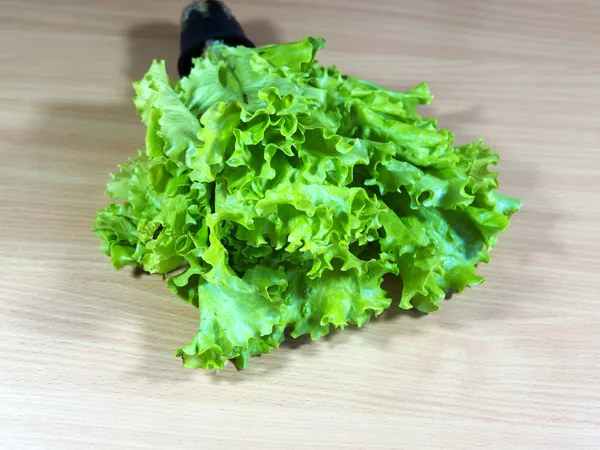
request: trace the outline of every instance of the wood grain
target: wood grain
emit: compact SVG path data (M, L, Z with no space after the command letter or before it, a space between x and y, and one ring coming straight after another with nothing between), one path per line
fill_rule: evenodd
M494 251L492 264L482 268L487 283L450 299L440 312L423 317L400 313L389 314L359 330L349 329L317 342L289 343L270 355L254 359L246 372L230 368L217 374L183 369L171 350L188 341L197 325L196 312L169 293L161 280L112 270L91 231L94 213L106 203L103 192L108 173L143 145L144 131L133 109L131 82L144 73L152 58L165 59L172 74L176 75L178 21L183 1L0 0L0 447L13 449L316 448L539 448L600 448L600 328L598 263L600 100L600 3L595 0L455 0L292 1L286 0L227 1L254 41L260 44L300 39L309 34L329 40L320 62L399 90L427 80L437 98L426 114L440 117L440 125L456 132L460 141L482 137L499 152L502 192L524 198L526 204Z

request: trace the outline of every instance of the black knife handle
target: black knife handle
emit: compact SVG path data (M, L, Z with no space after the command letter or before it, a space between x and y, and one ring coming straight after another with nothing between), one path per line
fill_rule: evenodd
M215 40L223 41L226 45L237 46L256 47L253 43L247 38L241 26L232 14L228 7L218 0L193 1L184 9L181 20L180 49L180 55L178 63L178 70L181 77L188 76L192 68L192 59L201 56L208 41Z

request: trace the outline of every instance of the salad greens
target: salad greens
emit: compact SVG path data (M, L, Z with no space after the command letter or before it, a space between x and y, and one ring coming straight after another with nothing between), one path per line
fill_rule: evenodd
M147 129L145 151L123 164L108 184L107 195L115 201L96 215L95 231L114 267L135 266L153 274L162 274L173 292L199 309L200 329L189 344L176 351L187 368L222 368L229 359L239 368L246 367L251 356L269 352L286 338L309 334L313 340L327 334L332 327L360 326L392 304L381 286L385 274L401 276L403 287L400 308L436 312L447 293L483 282L475 267L490 260L488 253L522 202L497 193L497 174L487 167L498 163L498 156L480 142L454 147L454 135L417 113L417 106L430 103L433 97L424 83L406 92L393 92L318 64L314 57L325 41L309 37L303 41L252 49L212 43L187 77L177 82L168 78L163 62L154 61L144 78L134 84L136 109Z

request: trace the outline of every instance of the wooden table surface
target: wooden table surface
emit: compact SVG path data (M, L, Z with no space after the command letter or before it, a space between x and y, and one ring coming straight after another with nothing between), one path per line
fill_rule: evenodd
M490 1L328 0L232 0L227 2L257 44L298 40L309 34L329 40L320 61L394 89L405 89L427 80L437 98L426 114L440 117L440 125L456 132L459 142L482 137L501 155L500 173L501 191L526 200L507 234L501 237L490 264L480 269L488 281L444 303L441 311L421 318L407 313L388 314L359 330L351 329L319 341L290 343L269 355L253 359L248 369L239 373L231 366L219 373L183 369L171 351L190 340L197 326L197 310L174 297L160 279L114 270L99 250L99 240L90 233L95 212L107 203L103 193L109 172L143 146L144 132L132 104L132 82L144 73L153 58L166 59L171 75L176 76L179 16L185 2L158 0L0 0L0 449L327 448L540 448L600 448L600 278L598 274L600 202L600 2L593 0L494 0Z

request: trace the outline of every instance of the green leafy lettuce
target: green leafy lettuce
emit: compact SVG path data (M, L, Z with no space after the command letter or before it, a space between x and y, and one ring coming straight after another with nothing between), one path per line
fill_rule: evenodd
M483 282L476 272L476 264L489 261L488 253L522 202L497 193L497 173L489 170L499 157L481 142L454 147L454 135L417 113L417 106L430 103L433 97L424 83L406 92L393 92L366 81L342 75L336 68L319 66L314 57L325 41L311 38L302 41L253 49L211 44L188 76L177 82L168 78L163 62L154 62L144 78L134 84L136 109L147 129L145 150L124 164L108 184L107 195L115 201L98 213L94 229L114 267L135 266L153 274L162 274L173 292L199 309L200 329L189 344L176 351L187 368L222 368L228 359L244 369L250 357L276 349L287 336L296 337L307 334L314 340L327 334L332 327L360 326L389 307L391 300L381 286L385 274L398 275L404 284L399 307L427 312L437 311L447 293Z

